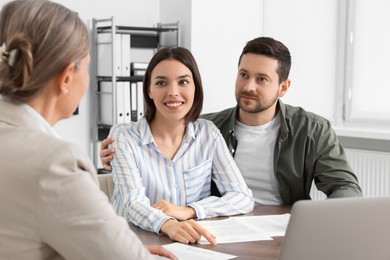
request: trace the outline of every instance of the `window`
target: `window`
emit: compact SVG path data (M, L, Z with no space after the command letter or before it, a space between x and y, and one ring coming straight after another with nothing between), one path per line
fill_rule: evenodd
M346 54L345 67L344 117L345 123L358 122L367 122L390 123L390 81L387 77L390 72L390 17L388 14L390 11L390 1L386 0L349 0L347 6Z

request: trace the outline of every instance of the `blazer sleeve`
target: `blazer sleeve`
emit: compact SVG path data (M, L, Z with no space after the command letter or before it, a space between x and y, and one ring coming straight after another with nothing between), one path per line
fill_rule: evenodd
M146 249L138 238L130 229L127 222L116 214L109 203L105 194L101 192L96 182L96 173L88 158L71 144L62 144L45 160L40 170L48 173L37 182L38 194L36 200L38 210L36 215L40 237L46 243L66 259L151 259L155 258Z

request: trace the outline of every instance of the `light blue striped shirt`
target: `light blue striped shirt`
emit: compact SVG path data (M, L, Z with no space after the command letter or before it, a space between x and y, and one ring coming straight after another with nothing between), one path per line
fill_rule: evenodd
M188 124L184 138L180 147L172 160L160 152L153 138L148 122L143 118L137 122L116 125L111 129L110 136L114 137L115 141L112 145L115 150L114 158L111 164L113 168L113 178L115 186L111 202L117 213L141 228L158 233L163 223L172 217L166 215L161 211L150 207L161 199L180 206L190 206L195 209L198 219L247 213L253 210L254 202L251 191L247 186L236 164L231 156L219 130L211 121L200 119L193 123ZM213 179L222 195L221 198L210 195L211 179Z

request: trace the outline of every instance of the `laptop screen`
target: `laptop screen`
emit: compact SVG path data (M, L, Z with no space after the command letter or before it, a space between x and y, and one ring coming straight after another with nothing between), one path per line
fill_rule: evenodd
M299 201L293 205L290 219L285 236L283 240L279 257L280 260L335 260L339 259L346 260L383 260L390 259L390 198L384 197L379 197L375 198L351 198L329 199L321 201Z

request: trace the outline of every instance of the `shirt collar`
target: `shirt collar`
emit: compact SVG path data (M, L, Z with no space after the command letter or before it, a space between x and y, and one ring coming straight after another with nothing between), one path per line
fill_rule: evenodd
M189 141L190 143L191 139L195 140L195 128L193 123L191 122L190 121L187 125L186 129L186 133L184 137L184 141L188 143Z
M287 125L286 116L286 108L283 102L279 99L278 102L279 109L279 113L281 118L281 126L280 130L281 136L281 140L286 140L289 134L289 130Z
M139 128L139 132L141 136L140 137L142 145L146 145L150 143L155 143L151 132L149 124L145 117L142 117L138 122Z
M153 136L151 132L149 124L145 118L143 118L138 121L139 127L139 132L140 134L144 133L143 137L142 135L141 137L141 141L142 145L146 145L151 143L155 143ZM183 141L188 143L192 140L190 139L195 139L195 129L194 125L191 121L187 126L186 129L186 133L184 137Z

